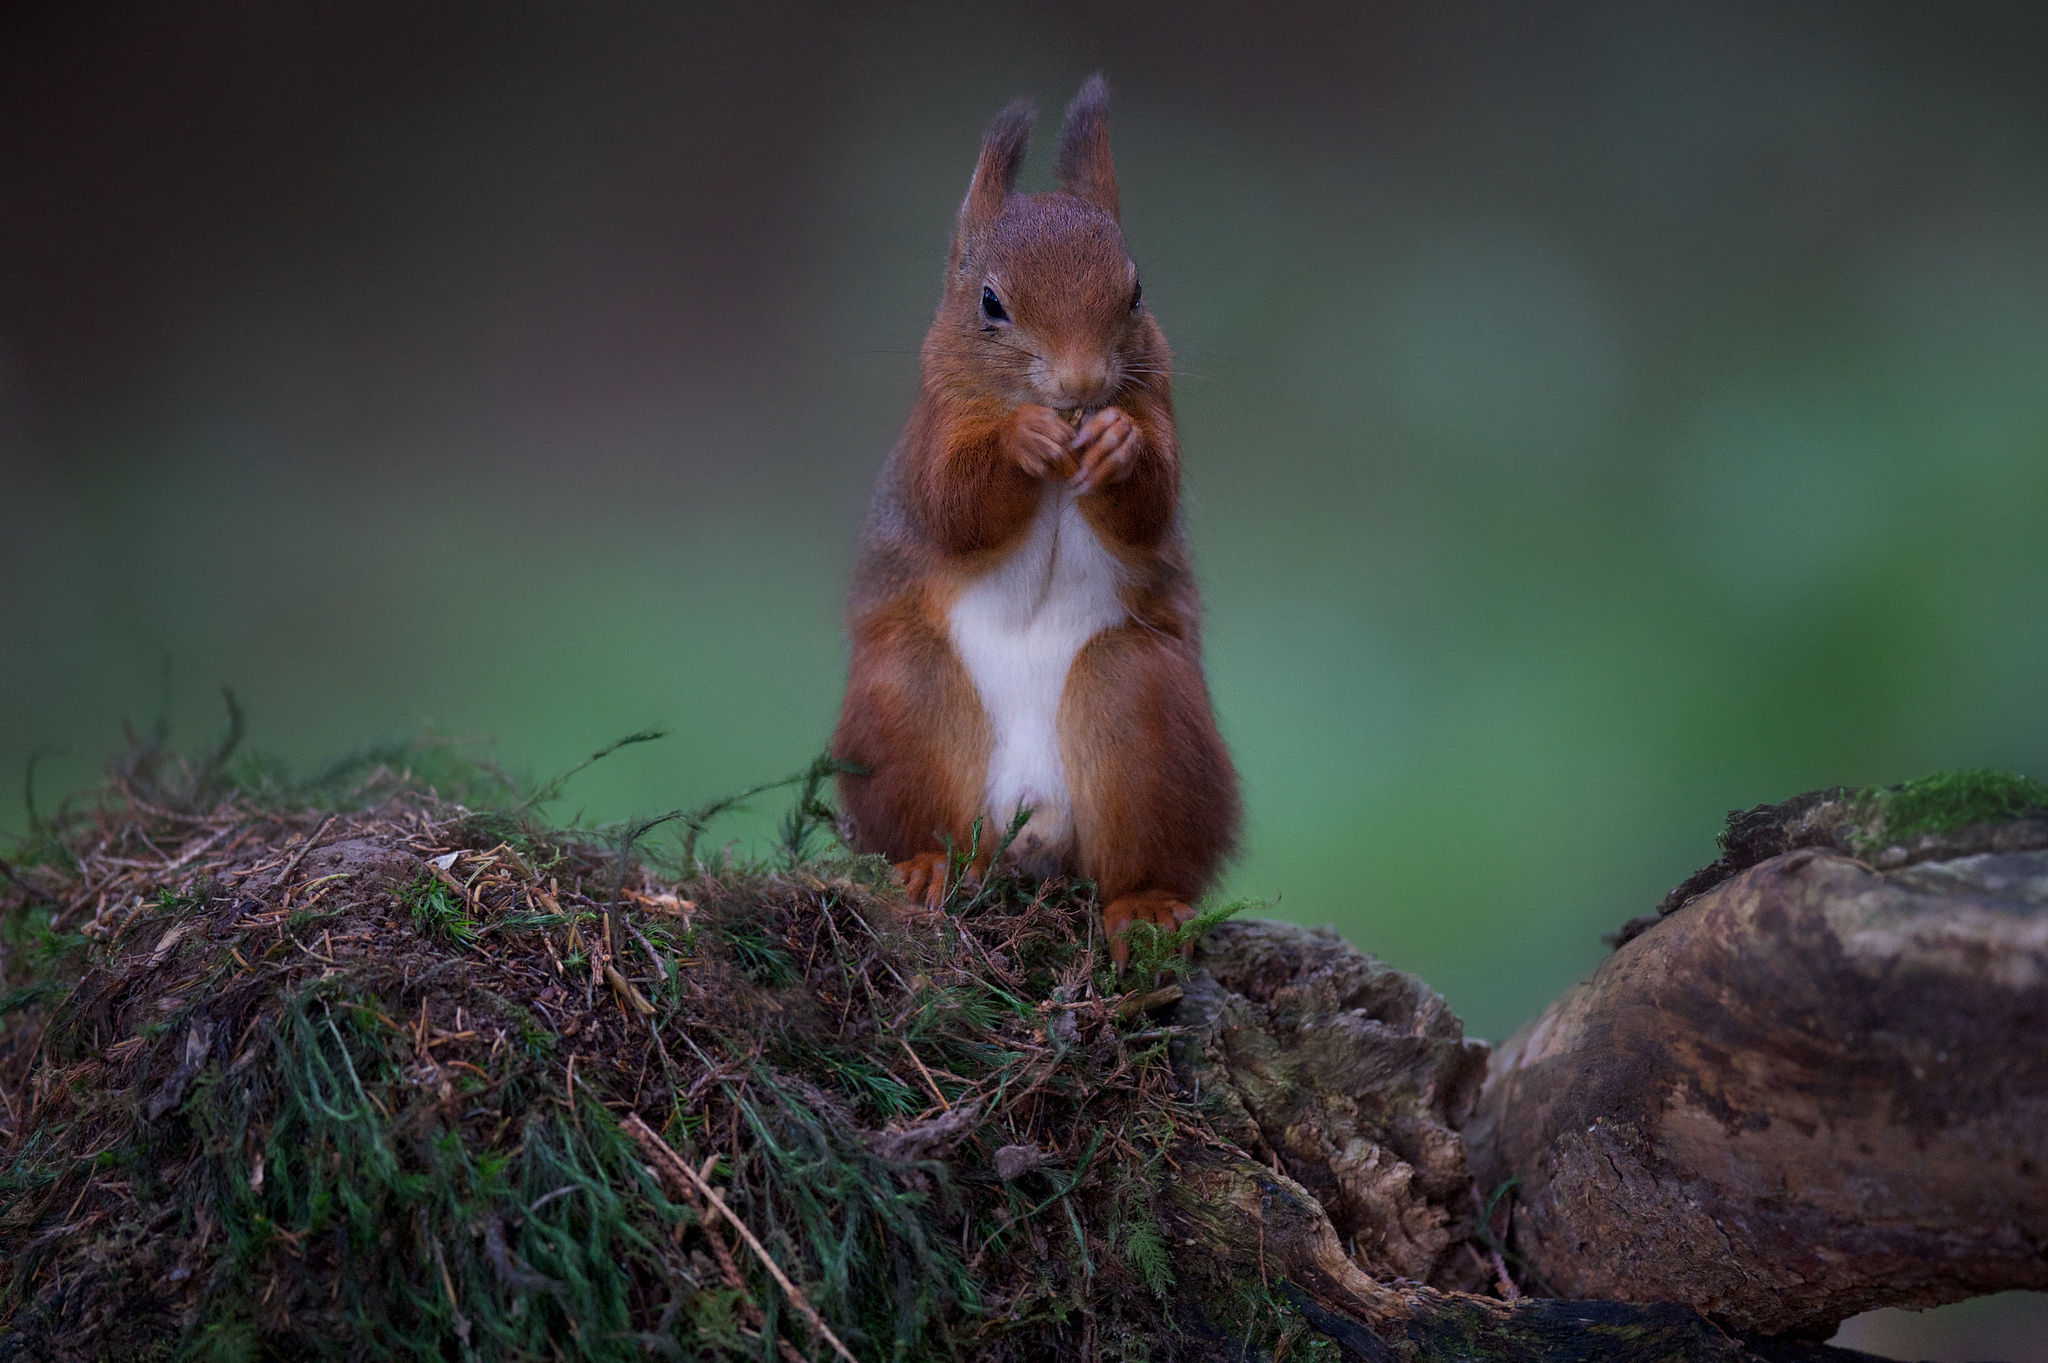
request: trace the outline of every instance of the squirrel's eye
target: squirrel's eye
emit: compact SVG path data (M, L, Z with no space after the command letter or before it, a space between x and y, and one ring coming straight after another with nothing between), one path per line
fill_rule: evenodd
M1142 282L1134 282L1130 305L1130 310L1136 311L1140 305L1142 298Z
M981 309L985 318L991 321L1005 321L1010 320L1000 300L991 287L985 286L981 301Z

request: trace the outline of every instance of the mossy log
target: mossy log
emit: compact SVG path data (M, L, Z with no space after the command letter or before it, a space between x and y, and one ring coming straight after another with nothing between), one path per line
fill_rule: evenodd
M1600 968L1498 1051L1467 1135L1480 1188L1514 1184L1511 1241L1531 1287L1564 1296L1686 1303L1738 1329L1823 1337L1843 1318L1881 1306L1924 1307L1998 1290L2048 1285L2048 852L1983 851L1905 865L1907 848L1859 861L1820 836L1720 881L1627 940ZM2048 831L2037 819L1950 837L1950 847L2038 846ZM1812 833L1811 808L1787 823Z
M1486 1054L1427 985L1343 943L1334 932L1254 920L1221 925L1196 949L1200 966L1177 1010L1176 1070L1187 1093L1200 1095L1216 1141L1184 1140L1168 1180L1167 1219L1181 1263L1205 1260L1212 1276L1258 1285L1292 1303L1315 1333L1338 1344L1346 1357L1381 1363L1492 1359L1694 1363L1848 1360L1864 1356L1822 1345L1732 1332L1686 1305L1621 1300L1569 1301L1520 1296L1475 1236L1478 1206L1458 1125L1470 1116Z
M1816 843L1711 891L1642 934L1495 1067L1433 990L1318 929L1238 921L1139 942L1128 974L1109 968L1088 889L996 875L932 910L905 901L880 864L807 856L823 769L810 772L772 862L697 861L693 833L666 870L612 838L539 826L516 790L487 812L449 802L387 761L325 809L125 767L98 806L68 815L0 869L0 1361L145 1357L798 1358L1169 1360L1841 1360L1857 1356L1799 1339L1866 1305L2040 1282L2041 981L2048 861L2013 851L1878 874ZM1506 1170L1523 1177L1508 1247L1486 1214ZM1578 1158L1587 1125L1611 1166Z

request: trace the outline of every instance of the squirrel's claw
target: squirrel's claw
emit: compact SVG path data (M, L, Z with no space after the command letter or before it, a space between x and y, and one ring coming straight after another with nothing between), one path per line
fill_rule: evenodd
M1043 405L1027 404L1016 409L1005 434L1012 458L1027 475L1037 478L1070 473L1075 464L1068 450L1070 432L1057 413Z
M918 853L903 862L894 863L894 869L904 885L907 897L915 901L922 901L927 908L935 911L943 904L947 892L950 867L948 855L943 852Z
M1137 922L1148 922L1168 933L1195 918L1195 911L1189 904L1166 891L1148 890L1122 896L1110 902L1103 911L1105 933L1109 940L1112 962L1120 972L1129 962L1129 932Z
M1085 495L1104 485L1121 482L1130 476L1140 441L1140 433L1134 421L1121 408L1109 407L1093 414L1082 423L1069 445L1070 452L1079 459L1079 469L1074 479L1075 491Z

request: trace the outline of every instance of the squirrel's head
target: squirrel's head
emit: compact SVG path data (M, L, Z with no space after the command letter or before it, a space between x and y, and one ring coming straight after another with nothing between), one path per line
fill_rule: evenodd
M1108 135L1106 86L1099 75L1090 78L1067 109L1057 144L1056 193L1014 193L1036 109L1021 99L999 113L987 130L953 238L945 294L923 351L927 379L1015 403L1036 403L1071 412L1109 406L1128 384L1164 385L1167 361L1164 340L1143 302L1137 267L1128 253L1118 219L1119 201Z

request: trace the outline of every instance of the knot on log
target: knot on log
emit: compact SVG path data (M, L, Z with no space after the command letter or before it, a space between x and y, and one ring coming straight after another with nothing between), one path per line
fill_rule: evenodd
M1261 920L1221 924L1204 941L1176 1021L1197 1030L1175 1050L1182 1083L1209 1096L1216 1130L1311 1193L1360 1268L1375 1277L1474 1289L1489 1280L1490 1270L1464 1247L1478 1210L1459 1126L1473 1108L1485 1072L1487 1046L1464 1038L1462 1024L1430 986L1344 943L1335 932Z
M1808 847L1769 858L1700 894L1625 945L1496 1054L1478 1112L1466 1131L1482 1188L1519 1177L1511 1240L1536 1288L1563 1296L1686 1302L1739 1329L1822 1337L1844 1318L1880 1306L1922 1307L2005 1289L2048 1285L2048 851L1990 852L1880 871L1830 848Z

